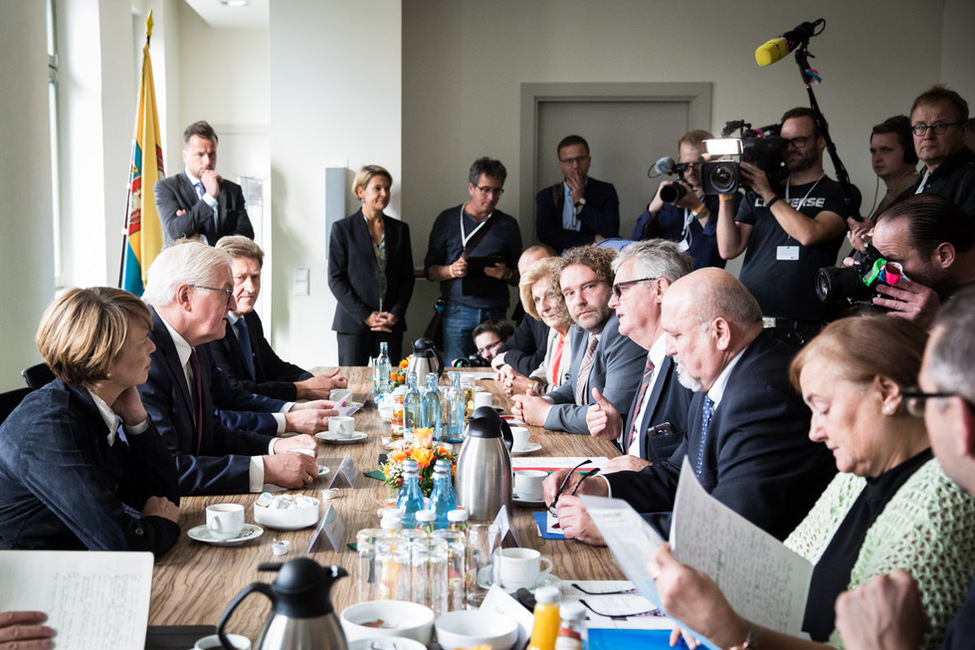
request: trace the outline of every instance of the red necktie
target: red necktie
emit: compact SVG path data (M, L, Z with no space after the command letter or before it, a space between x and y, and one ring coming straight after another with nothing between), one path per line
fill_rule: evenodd
M651 382L655 368L648 354L645 372L640 389L639 389L633 413L630 414L630 425L623 449L623 454L627 453L637 432L637 426L638 416L643 404L647 390Z
M202 385L199 358L194 348L189 359L194 378L195 389L194 398L196 409L197 440L196 451L196 455L199 456L201 450L203 426L203 410Z

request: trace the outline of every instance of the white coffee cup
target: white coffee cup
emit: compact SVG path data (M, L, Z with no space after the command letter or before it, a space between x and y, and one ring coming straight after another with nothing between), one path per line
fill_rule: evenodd
M502 548L497 550L499 567L498 574L501 587L507 590L515 590L521 588L532 588L538 583L539 579L548 575L552 568L552 562L549 558L542 556L537 550L526 548ZM543 562L547 565L544 569L539 568Z
M202 638L196 641L193 650L223 650L223 646L218 635L214 634ZM251 650L251 643L249 639L241 635L233 634L227 634L227 637L233 647L238 650Z
M347 438L354 435L354 419L350 416L330 416L328 424L328 429L331 434L338 437Z
M213 538L222 540L231 539L239 536L244 526L244 506L240 504L226 503L206 506L206 527Z
M512 426L510 428L512 435L513 441L512 450L518 450L523 449L527 446L530 433L528 427Z
M479 392L475 392L474 397L474 405L475 409L484 406L493 406L493 395L488 391L481 391Z
M521 470L515 472L514 487L514 491L520 500L531 501L538 501L542 500L544 495L543 482L549 473L539 470Z

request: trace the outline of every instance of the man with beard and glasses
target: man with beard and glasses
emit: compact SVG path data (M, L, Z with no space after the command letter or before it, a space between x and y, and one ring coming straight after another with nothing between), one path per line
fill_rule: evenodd
M682 464L686 456L701 486L715 498L779 539L784 539L805 516L836 471L831 454L824 444L812 442L807 436L811 414L790 385L788 370L794 349L763 331L761 311L756 301L739 281L722 269L703 268L675 281L664 295L661 307L661 326L667 338L667 353L675 360L682 385L696 392L689 405L686 438L669 458L637 472L624 471L607 474L604 480L590 480L578 485L580 493L624 499L641 514L672 510ZM559 523L565 534L589 543L603 543L598 533L580 524L582 512L563 518L564 503L580 480L577 473L558 497ZM551 505L568 470L551 473L544 483L546 504Z
M746 253L740 276L742 282L758 301L768 326L783 330L780 337L803 343L820 330L826 315L825 306L815 295L815 277L819 268L834 265L847 228L847 213L840 184L825 175L823 165L825 143L812 111L806 108L793 108L782 116L780 133L785 145L784 156L789 175L783 187L773 187L766 173L754 164L741 163L742 181L749 189L735 216L730 196L723 196L718 211L717 238L719 252L724 259L731 259Z

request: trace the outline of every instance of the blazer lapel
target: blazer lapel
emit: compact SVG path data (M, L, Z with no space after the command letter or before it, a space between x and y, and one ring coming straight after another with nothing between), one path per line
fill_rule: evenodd
M649 451L648 446L649 442L646 433L650 425L655 424L655 415L664 387L668 382L670 378L670 374L674 371L673 357L665 356L660 368L656 370L657 375L655 379L647 405L648 412L645 416L641 424L641 430L637 433L640 437L640 447L641 457L646 458Z
M157 348L164 362L174 384L178 387L178 391L184 402L184 408L190 413L194 413L193 402L190 395L185 373L182 366L174 343L165 325L154 309L150 308L152 314Z

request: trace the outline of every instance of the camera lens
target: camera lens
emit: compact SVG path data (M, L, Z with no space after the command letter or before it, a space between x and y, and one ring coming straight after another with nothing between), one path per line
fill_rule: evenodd
M702 167L702 183L707 194L732 194L737 190L739 183L739 177L738 164L731 161L706 162Z
M663 202L671 204L675 203L686 194L686 188L678 183L672 183L672 184L664 186L660 188L660 198Z

